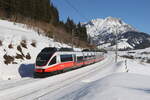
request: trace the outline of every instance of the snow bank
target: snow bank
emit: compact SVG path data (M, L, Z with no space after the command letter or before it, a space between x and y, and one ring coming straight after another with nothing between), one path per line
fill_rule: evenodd
M150 64L149 64L135 60L128 59L124 59L122 57L122 60L124 60L124 65L125 65L128 72L128 73L132 73L144 75L150 75ZM121 58L120 59L121 61ZM126 60L126 61L125 62L125 60Z
M133 73L145 75L150 75L150 63L146 62L150 59L150 48L146 48L146 49L133 50L129 51L122 51L118 52L119 54L119 56L124 56L128 57L130 58L120 57L119 58L119 61L124 61L125 64L129 73ZM126 60L126 64L125 62Z

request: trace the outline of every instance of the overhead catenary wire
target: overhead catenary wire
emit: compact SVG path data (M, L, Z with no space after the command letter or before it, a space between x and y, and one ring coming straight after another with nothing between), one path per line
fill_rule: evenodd
M74 9L75 12L78 13L79 16L82 16L80 17L84 19L85 20L89 20L81 13L80 12L69 0L65 0L66 3L73 9Z

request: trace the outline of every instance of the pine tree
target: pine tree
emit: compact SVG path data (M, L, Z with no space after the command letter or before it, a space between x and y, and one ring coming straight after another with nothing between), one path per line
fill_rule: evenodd
M85 27L81 25L80 21L77 26L77 34L80 39L84 41L87 41L87 31Z
M51 19L51 23L55 25L57 25L59 22L59 14L57 8L54 7L52 3L51 4L50 9Z
M67 20L66 24L65 24L67 32L71 33L76 27L76 25L73 20L71 20L68 16Z

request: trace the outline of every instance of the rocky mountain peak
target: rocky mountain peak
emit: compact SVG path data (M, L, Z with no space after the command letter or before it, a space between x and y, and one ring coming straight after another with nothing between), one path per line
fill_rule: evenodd
M87 29L88 35L92 37L94 37L98 35L111 34L112 34L117 31L120 33L123 33L129 31L137 31L135 28L128 24L127 24L120 19L118 18L110 17L108 17L104 19L96 19L92 20L85 24L85 25Z
M129 48L128 47L133 49L139 47L137 48L141 48L138 46L147 45L143 47L147 47L150 46L144 43L150 43L149 39L145 39L150 37L149 34L147 37L146 33L143 33L139 31L132 26L126 23L122 20L118 18L110 17L108 17L104 19L97 18L99 19L94 19L90 21L85 24L84 24L87 29L87 33L90 39L92 39L92 43L99 45L109 43L111 47L112 46L115 44L113 44L116 36L120 39L120 45L122 45L121 41L122 42L125 44L121 49L125 47L125 48ZM140 38L139 40L139 37L142 37L142 39Z

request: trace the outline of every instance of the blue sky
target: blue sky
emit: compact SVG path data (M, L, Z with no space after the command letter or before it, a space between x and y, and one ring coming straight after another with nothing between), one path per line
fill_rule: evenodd
M143 32L146 32L150 34L150 0L68 0L79 12L80 14L73 9L65 0L52 0L53 4L58 8L60 17L61 20L66 21L66 20L68 16L73 19L76 23L79 22L86 22L92 19L100 18L104 18L110 16L120 18L127 23L130 24L139 30Z

